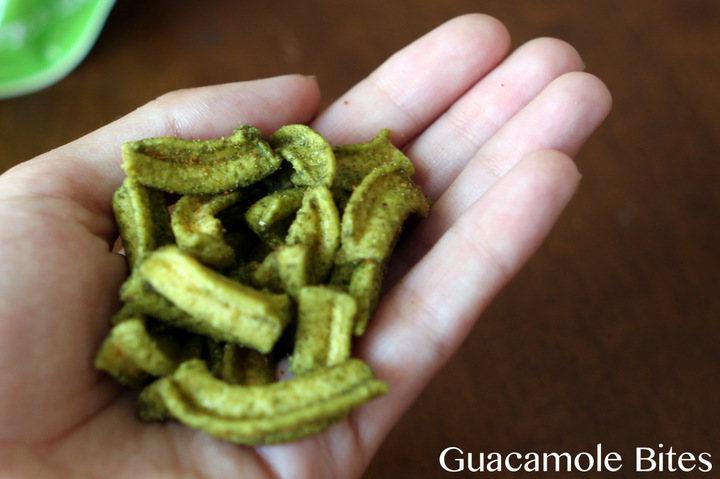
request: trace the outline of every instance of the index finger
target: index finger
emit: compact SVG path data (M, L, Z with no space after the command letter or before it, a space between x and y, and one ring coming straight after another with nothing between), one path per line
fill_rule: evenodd
M208 139L229 135L239 124L251 124L266 132L271 132L285 124L308 122L316 114L319 104L319 92L316 82L311 78L299 74L272 78L176 91L164 95L116 121L69 144L40 156L8 171L0 177L0 190L4 196L60 196L71 200L91 211L111 215L110 197L125 175L122 170L120 145L124 142L150 137L173 136L189 139Z
M390 128L394 134L393 142L401 147L422 131L450 105L497 65L509 51L510 37L505 27L494 18L481 14L471 14L455 18L438 27L392 56L377 69L327 108L313 123L313 128L317 130L332 144L355 143L367 141L383 128Z

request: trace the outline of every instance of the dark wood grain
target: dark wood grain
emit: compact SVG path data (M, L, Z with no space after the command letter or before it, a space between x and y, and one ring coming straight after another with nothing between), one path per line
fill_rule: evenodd
M614 96L613 113L577 157L583 179L579 192L544 246L487 311L463 346L389 436L367 471L366 478L444 477L437 458L444 447L455 446L469 452L593 452L597 444L623 455L626 465L611 477L635 477L633 461L635 447L650 446L712 455L715 474L720 468L720 298L720 54L720 3L712 0L496 1L339 2L328 0L269 2L196 2L123 0L119 1L93 51L71 75L43 92L0 102L0 170L85 134L169 90L295 72L318 75L326 104L368 73L388 55L445 20L462 13L480 11L494 15L508 25L515 46L536 36L556 36L578 47L590 71L605 80ZM506 471L491 477L515 477Z

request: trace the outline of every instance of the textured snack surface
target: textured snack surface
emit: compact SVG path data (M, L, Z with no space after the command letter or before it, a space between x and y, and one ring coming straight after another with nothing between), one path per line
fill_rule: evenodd
M176 420L227 441L255 445L292 441L321 431L345 417L354 408L387 392L387 385L375 377L369 365L352 356L352 337L363 334L381 295L383 275L405 220L412 214L425 216L431 204L411 178L414 170L409 159L390 143L390 130L383 130L368 143L331 147L320 135L305 125L286 125L265 140L256 128L242 124L230 137L207 140L152 138L123 144L123 166L128 176L112 201L131 273L119 292L124 305L111 321L111 329L95 357L95 365L127 386L141 388L138 404L139 416L146 420ZM275 373L276 363L288 356L293 379L280 380Z

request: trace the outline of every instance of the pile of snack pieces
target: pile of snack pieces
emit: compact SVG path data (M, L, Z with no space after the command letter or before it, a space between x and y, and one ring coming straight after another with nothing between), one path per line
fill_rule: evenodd
M426 216L430 204L412 178L413 166L407 157L390 142L390 130L383 130L368 143L331 147L319 133L304 125L283 126L266 140L258 129L243 124L229 137L207 140L188 140L166 137L129 142L123 145L123 168L128 176L113 197L113 206L130 272L120 291L123 307L112 319L112 326L96 357L95 366L128 386L142 388L138 402L139 416L146 420L174 419L224 440L252 445L292 441L326 429L356 407L386 392L387 385L376 378L367 364L351 355L352 337L362 335L377 304L386 267L406 218L412 214ZM290 379L280 380L276 373L277 362L289 356Z

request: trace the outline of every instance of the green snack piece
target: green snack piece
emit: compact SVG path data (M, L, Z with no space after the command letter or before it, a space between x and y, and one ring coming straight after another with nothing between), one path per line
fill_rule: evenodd
M171 216L171 224L178 246L184 251L195 256L203 263L218 268L223 268L232 264L235 260L235 250L224 240L225 229L216 215L238 202L241 198L241 193L234 192L211 195L185 195L178 200Z
M275 291L285 291L292 297L296 297L301 287L308 284L311 270L310 257L310 247L303 245L281 245L269 254L265 258L252 273L252 281L260 287Z
M391 163L374 169L366 176L355 190L347 203L342 219L341 246L336 259L336 263L351 263L368 259L380 262L388 260L406 218L412 213L422 216L428 215L429 203L418 186L414 184L401 164Z
M231 384L254 385L259 385L268 384L274 381L275 377L274 367L270 356L259 352L253 349L240 346L230 343L223 343L220 349L220 354L215 363L210 366L213 375Z
M387 262L392 252L406 218L413 213L423 216L427 214L430 206L428 201L418 186L413 183L401 161L392 161L387 164L377 167L367 174L351 195L343 213L342 221L341 246L335 258L334 270L331 279L331 283L342 287L354 297L358 304L358 311L354 334L359 335L364 333L369 318L377 306Z
M385 273L386 263L369 260L364 260L358 264L352 274L348 288L349 294L355 298L358 310L354 327L354 334L358 336L362 335L365 331L369 319L377 307L382 290L382 285Z
M140 273L134 271L121 287L120 294L121 299L126 302L122 309L128 308L129 311L155 318L165 323L170 327L175 326L182 329L187 325L191 326L198 322L193 316L177 307L170 301L155 291L152 286L143 280ZM224 333L221 331L213 331L213 337L222 339Z
M365 401L365 398L377 393L367 387L350 391L329 406L319 405L296 411L253 419L227 418L210 413L186 401L182 390L172 381L168 380L158 384L155 402L148 405L140 404L139 411L141 419L147 420L173 418L191 427L228 442L251 446L270 445L293 441L321 432L348 415L350 410ZM151 415L154 409L156 416Z
M139 387L146 383L151 378L150 374L138 365L128 350L137 349L137 341L131 332L127 347L125 344L126 340L123 324L131 324L137 320L128 319L114 327L104 340L97 352L95 357L94 364L95 368L111 375L120 383L131 387Z
M336 173L336 160L332 148L321 135L305 125L296 124L284 126L278 130L270 137L269 142L271 146L277 154L292 164L295 171L291 178L293 183L300 186L308 186L323 185L327 187L332 186Z
M124 143L122 147L123 167L128 176L135 178L141 183L167 192L185 194L212 194L230 191L252 184L267 176L280 167L282 159L273 152L258 129L248 125L241 125L230 137L208 140L188 140L170 137L152 138Z
M342 196L337 198L340 205L344 206L353 190L357 187L368 174L376 168L389 164L397 164L410 178L414 173L414 168L410 160L397 148L390 142L391 130L383 129L370 141L365 143L335 146L333 150L337 163L337 177L336 182Z
M131 304L125 303L112 317L110 323L111 325L115 325L127 319L147 319L146 315Z
M253 273L254 282L269 289L285 291L295 298L301 286L323 282L332 268L334 256L339 246L340 238L340 221L331 191L326 186L316 186L304 190L301 204L283 242L275 245L275 250L268 254ZM272 243L280 242L279 238Z
M268 354L290 320L290 301L288 295L266 293L236 282L206 266L174 246L166 246L150 254L136 269L137 278L147 283L158 293L187 315L171 318L158 315L158 319L169 320L176 326L201 334L206 334L218 340L228 341L254 348ZM124 300L129 301L131 294L126 289Z
M170 217L163 192L144 186L132 178L126 177L122 184L115 192L112 199L112 205L130 270L141 260L144 255L162 245L173 243L173 234L170 227Z
M353 333L357 336L364 334L368 322L377 307L382 290L382 285L386 268L386 262L380 262L372 260L363 260L356 263L340 265L334 269L331 279L331 284L338 286L348 293L356 300L357 312L353 329Z
M181 362L193 356L197 356L200 351L198 342L186 344L181 337L170 334L154 334L149 331L145 320L127 318L113 327L99 349L95 361L95 367L112 375L121 383L134 387L140 386L148 381L152 375L158 377L172 373Z
M268 257L274 258L277 264L278 276L282 289L292 296L296 297L301 287L305 286L309 282L311 268L309 247L305 245L285 245L280 247Z
M303 197L302 205L288 231L286 243L290 245L301 244L311 247L313 269L310 272L309 283L313 284L321 282L326 278L332 267L335 254L340 244L340 218L330 190L325 186L321 185L307 189Z
M355 299L348 294L323 286L306 286L301 289L298 298L298 320L294 350L290 362L290 371L295 374L303 374L318 367L334 365L346 361L350 356L352 334L357 310Z
M261 240L271 248L284 244L289 225L282 220L288 219L292 221L294 215L301 206L306 188L293 188L272 193L262 198L249 207L245 214L246 221L251 230L255 232Z
M353 358L337 365L320 368L305 375L260 386L232 385L212 375L203 360L190 359L179 366L172 374L173 382L182 389L187 400L213 414L218 416L240 418L256 418L306 407L315 403L328 400L339 393L368 380L375 380L370 367L361 360Z
M145 386L139 394L137 403L138 407L138 414L140 418L146 421L160 421L171 418L170 413L166 407L164 398L167 394L166 390L171 381L167 376L156 380Z
M319 432L346 416L353 408L387 392L387 384L376 379L368 366L360 360L351 359L338 365L320 368L296 378L261 386L232 385L213 377L202 360L187 360L172 375L152 384L139 398L141 417L146 420L161 419L167 415L211 435L233 442L251 445L270 444L294 440Z

